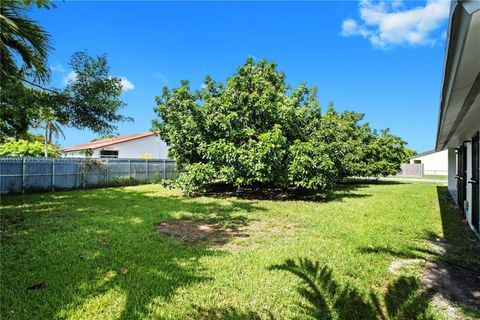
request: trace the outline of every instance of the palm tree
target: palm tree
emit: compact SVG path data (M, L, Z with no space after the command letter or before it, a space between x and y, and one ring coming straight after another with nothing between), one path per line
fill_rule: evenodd
M52 143L53 135L57 141L60 135L65 138L64 132L61 128L61 125L54 113L52 109L47 107L43 107L40 111L39 117L35 123L34 128L44 128L44 147L45 157L48 157L48 145Z
M47 63L48 52L52 49L49 43L50 36L46 31L33 20L24 15L31 1L22 1L6 0L0 2L0 46L1 56L0 61L1 77L17 79L33 84L26 78L32 78L34 82L45 82L49 79L50 73ZM38 1L37 5L42 5L48 8L48 4L43 1ZM21 58L21 66L17 65L15 57L18 56Z

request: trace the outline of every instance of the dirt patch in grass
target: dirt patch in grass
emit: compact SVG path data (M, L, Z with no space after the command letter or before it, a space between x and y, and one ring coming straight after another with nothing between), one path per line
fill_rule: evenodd
M229 248L235 251L243 248L255 246L256 240L263 239L274 238L278 236L285 236L293 233L297 225L291 222L285 223L273 223L266 221L256 221L248 225L236 226L225 226L219 223L212 223L207 221L183 219L185 220L167 221L161 222L155 225L156 230L164 236L181 241L186 244L204 244L216 247L224 247L228 242L233 242Z
M426 261L422 259L400 259L392 262L389 267L389 271L394 274L398 275L401 274L401 270L409 266L414 266L424 262Z
M188 244L197 244L203 242L216 246L221 246L227 243L233 235L239 233L239 229L236 227L225 227L217 223L209 223L204 221L188 220L178 220L176 221L167 221L158 223L155 227L158 232L163 235L170 238L176 239Z
M477 268L465 268L456 264L437 261L428 261L423 274L422 281L428 292L435 296L437 295L462 307L472 309L480 313L480 270Z

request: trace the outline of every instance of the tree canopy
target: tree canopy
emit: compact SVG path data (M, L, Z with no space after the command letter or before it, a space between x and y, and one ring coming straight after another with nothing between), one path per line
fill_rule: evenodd
M61 125L81 129L89 129L96 133L107 134L114 131L118 122L129 121L133 119L121 115L120 110L126 106L120 98L122 88L120 79L108 75L109 70L106 56L92 57L85 52L78 52L72 55L70 64L76 76L74 80L70 81L65 89L52 88L45 90L25 86L20 79L8 79L0 85L0 104L2 111L0 115L1 121L0 128L2 141L9 137L22 138L35 123L42 120L42 110L48 108L51 116Z
M317 102L317 90L303 84L294 89L286 83L284 73L278 71L276 64L263 60L257 63L250 58L224 84L215 81L207 75L202 90L192 91L188 81L182 81L180 87L170 90L165 87L161 96L156 97L158 119L153 120L153 128L170 147L170 156L176 160L180 173L179 182L187 192L203 191L210 183L221 182L234 186L266 186L289 187L313 190L326 190L342 179L352 176L378 176L395 174L405 154L405 142L385 129L379 133L362 122L364 115L349 111L338 113L332 103L323 114Z
M45 130L45 149L51 141L51 134L61 132L61 126L67 126L79 129L88 129L99 134L107 134L114 131L118 122L133 120L121 115L120 110L126 105L119 99L122 90L121 79L110 76L106 55L91 57L85 52L73 53L70 64L76 78L69 82L65 89L48 87L50 79L50 70L48 66L48 54L51 49L49 34L35 21L26 16L28 9L34 5L38 8L50 9L57 7L52 0L20 0L18 1L0 1L0 21L2 28L0 35L0 48L2 52L0 62L1 75L0 88L0 142L13 139L23 139L28 136L28 130L42 123Z

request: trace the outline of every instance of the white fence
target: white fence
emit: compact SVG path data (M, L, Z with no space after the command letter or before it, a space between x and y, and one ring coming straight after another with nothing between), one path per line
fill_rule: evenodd
M103 159L81 158L34 158L12 157L0 157L0 194L7 194L41 192L87 188L104 187L151 182L168 179L176 179L178 175L174 161L169 159L152 160L148 159Z

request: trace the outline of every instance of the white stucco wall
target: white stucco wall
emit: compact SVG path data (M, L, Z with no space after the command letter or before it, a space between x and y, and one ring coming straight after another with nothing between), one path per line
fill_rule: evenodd
M165 142L156 136L150 136L141 138L121 143L116 144L93 150L92 157L96 158L100 158L100 150L114 150L118 151L118 158L139 158L143 155L147 153L152 154L154 159L168 159L168 147ZM65 152L62 156L69 157L85 157L85 151L75 151L73 152Z
M444 175L448 175L448 150L443 150L438 152L428 154L410 159L411 164L415 163L414 160L420 160L423 165L424 163L424 174Z
M119 154L118 155L119 158L138 158L143 155L147 153L152 154L155 159L164 159L168 158L168 147L163 140L156 136L150 136L142 138L133 140L105 147L106 148L98 149L94 150L93 157L100 157L100 150L118 150Z

